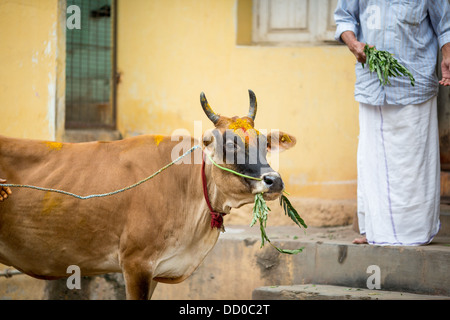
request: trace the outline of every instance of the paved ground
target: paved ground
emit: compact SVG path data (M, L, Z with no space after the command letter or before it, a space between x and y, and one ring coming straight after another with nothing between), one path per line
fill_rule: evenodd
M352 244L352 241L360 235L352 230L352 226L332 227L309 227L306 229L301 229L295 226L272 227L268 226L266 232L269 238L274 241L298 240L300 242L315 242L341 244ZM226 232L220 235L222 239L234 239L238 240L253 239L260 239L260 233L259 224L255 224L253 227L243 226L242 225L236 226L232 225L226 226ZM431 244L419 247L423 250L434 250L439 249L450 253L450 237L442 236L437 235ZM365 247L370 245L361 245Z
M342 286L308 284L304 285L280 286L270 286L257 288L253 292L253 299L256 300L450 300L450 297L446 296L439 296L416 294L402 292L379 290L372 290L361 288L354 288Z

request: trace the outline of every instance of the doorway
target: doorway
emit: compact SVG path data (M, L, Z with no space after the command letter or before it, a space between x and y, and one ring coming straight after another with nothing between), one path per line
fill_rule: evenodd
M116 71L116 0L67 0L67 7L74 4L80 8L80 28L66 29L66 99L65 125L66 129L98 128L115 129L116 125L116 83L115 79Z

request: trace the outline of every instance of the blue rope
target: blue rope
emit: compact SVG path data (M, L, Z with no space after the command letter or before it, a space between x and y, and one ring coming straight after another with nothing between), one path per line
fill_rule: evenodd
M188 155L196 149L200 147L200 145L196 145L183 154L173 161L163 167L151 175L130 186L114 191L106 193L100 194L96 194L85 196L81 196L76 194L61 190L49 188L45 188L36 186L29 185L15 184L0 184L0 186L5 187L9 187L26 188L38 190L58 193L74 197L78 199L84 200L94 198L98 198L110 196L129 190L138 186L143 183L148 181L177 162L183 158Z

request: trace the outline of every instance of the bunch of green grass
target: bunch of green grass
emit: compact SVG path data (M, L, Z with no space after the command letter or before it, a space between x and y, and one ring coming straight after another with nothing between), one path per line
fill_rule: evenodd
M388 77L408 76L410 80L411 85L414 86L415 84L415 79L409 70L401 64L394 58L392 54L387 51L376 50L375 47L370 47L367 43L364 48L364 52L366 55L366 61L369 66L369 70L372 72L377 72L378 78L381 85L391 85ZM362 66L364 69L364 62Z
M259 193L255 195L253 211L253 218L250 226L253 226L259 220L261 235L261 247L263 247L266 241L270 244L277 250L282 253L289 254L296 254L302 252L303 248L296 249L292 250L279 248L272 244L265 230L269 211L271 211L267 205L263 197L263 193ZM303 220L287 198L286 196L282 195L280 197L280 204L283 208L286 215L292 219L300 228L302 227L307 228L307 226Z
M263 247L266 241L272 245L275 249L282 253L291 254L296 254L302 251L303 248L292 250L285 249L281 249L272 244L265 231L268 215L270 209L267 205L263 197L263 193L259 193L255 195L253 211L253 218L250 226L252 226L258 221L260 222L261 238L261 247ZM285 214L289 216L299 227L307 228L307 226L303 220L289 201L285 195L281 195L280 200L280 205L284 208ZM207 154L208 159L217 167L222 170L226 171L245 178L257 180L261 180L263 179L245 175L219 165L215 162L209 154Z

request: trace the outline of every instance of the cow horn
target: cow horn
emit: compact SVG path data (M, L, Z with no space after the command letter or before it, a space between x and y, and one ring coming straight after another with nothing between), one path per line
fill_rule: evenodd
M253 91L251 90L247 90L249 91L250 103L249 111L248 116L249 117L253 120L254 120L256 115L257 109L257 102L256 97Z
M204 111L208 118L215 124L217 123L219 119L219 115L218 115L213 111L208 102L204 93L202 92L201 91L200 100L201 104Z

